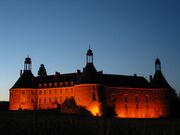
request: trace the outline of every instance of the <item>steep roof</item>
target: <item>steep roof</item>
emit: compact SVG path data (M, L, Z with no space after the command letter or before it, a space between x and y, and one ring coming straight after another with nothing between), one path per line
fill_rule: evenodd
M161 71L156 71L153 78L151 82L151 87L156 88L171 88L171 87L168 83L164 76L163 75Z
M100 78L96 69L93 64L94 63L87 63L86 67L84 69L82 74L81 74L79 79L77 83L80 84L100 84L101 82Z
M134 87L139 88L145 88L149 87L149 83L144 77L136 76L132 76L120 75L106 74L102 74L101 77L101 79L103 83L104 84L108 86L115 87L129 87L136 88Z
M67 82L72 81L76 83L77 81L77 73L70 73L66 74L62 74L54 75L50 75L42 77L39 76L35 78L37 84L43 83L47 83L60 82Z
M28 70L24 71L24 72L16 82L12 88L12 89L15 88L34 88L35 86L34 76L33 75L31 71L29 70Z

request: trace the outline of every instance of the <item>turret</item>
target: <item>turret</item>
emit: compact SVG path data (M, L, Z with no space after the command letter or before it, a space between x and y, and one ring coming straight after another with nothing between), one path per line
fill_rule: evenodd
M31 58L27 57L26 59L25 57L24 66L24 71L31 71L32 66L31 63L32 65Z
M158 57L155 62L155 71L161 71L161 63Z
M88 52L87 50L86 59L87 63L93 63L93 53L91 49L89 48Z

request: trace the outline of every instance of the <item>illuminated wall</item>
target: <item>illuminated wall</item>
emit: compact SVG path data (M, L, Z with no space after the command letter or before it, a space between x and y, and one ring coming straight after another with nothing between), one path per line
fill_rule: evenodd
M34 110L34 109L36 106L36 94L37 94L35 90L36 89L26 88L18 88L14 89L11 89L10 92L10 104L9 109L12 110Z
M113 105L114 103L116 114L117 112L118 117L125 118L155 118L164 117L168 115L168 99L167 101L168 90L166 89L156 89L136 88L109 88L110 91L112 91L112 96L111 101Z
M58 103L59 104L62 104L63 103L65 99L72 97L74 97L74 88L72 87L59 87L55 88L42 88L38 89L38 104L37 109L50 109L57 108Z
M93 84L80 84L82 85L77 85L74 87L75 91L75 100L78 106L79 105L84 107L91 112L94 116L101 115L99 111L99 101L98 103L99 99L98 90L99 86L98 88L99 85Z
M57 108L58 104L62 104L66 98L74 97L75 101L76 101L77 105L85 107L88 110L95 116L100 116L101 114L99 110L100 106L99 97L99 89L101 85L93 84L80 84L80 85L51 88L48 87L35 89L25 88L18 88L10 90L10 105L9 110L23 110L46 109L50 109ZM106 87L104 88L107 100L107 106L114 106L118 117L123 118L155 118L164 117L169 114L168 109L169 108L168 103L168 89L158 89L138 88L134 88L112 87Z

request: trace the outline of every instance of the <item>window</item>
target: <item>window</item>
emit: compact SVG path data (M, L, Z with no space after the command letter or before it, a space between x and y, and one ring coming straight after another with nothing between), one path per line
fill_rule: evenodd
M150 102L149 101L149 96L146 96L146 103Z
M39 88L42 88L42 84L39 84Z
M74 85L73 81L71 81L70 84L71 86Z
M60 102L62 102L62 97L60 97Z
M22 91L22 94L25 94L25 91Z
M34 101L34 98L31 98L31 102L33 105Z
M49 97L49 103L53 102L52 101L51 97Z
M135 102L138 103L138 96L135 96Z
M57 94L57 89L55 89L55 94Z
M39 98L39 102L41 105L41 98Z
M127 96L125 96L124 101L126 104L128 101L128 100Z
M140 108L139 107L137 103L136 105L136 109Z
M52 87L52 83L49 83L49 87Z
M63 82L60 82L60 87L64 86L63 85Z
M47 86L46 82L44 85L45 89Z
M95 101L96 99L96 95L94 91L92 94L92 100Z
M44 94L46 94L46 90L44 90Z
M49 90L49 94L51 94L51 90Z
M54 85L56 88L58 86L57 82L55 82Z
M54 100L55 103L57 103L57 97L55 97Z
M32 96L34 93L34 91L31 91Z
M60 94L62 94L62 89L60 89Z
M67 82L65 82L65 86L68 86L69 83Z
M149 105L147 103L146 105L146 109L149 109Z
M40 90L39 90L39 91L40 96L42 91Z
M66 95L68 93L68 89L66 87Z
M124 107L125 107L126 110L127 108L127 104L126 103Z
M73 88L71 88L71 94L73 94Z
M44 97L44 103L46 103L46 97Z

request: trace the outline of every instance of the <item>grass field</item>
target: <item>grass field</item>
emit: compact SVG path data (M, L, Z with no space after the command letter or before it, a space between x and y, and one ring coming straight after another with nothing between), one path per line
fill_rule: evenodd
M95 117L89 117L73 115L61 114L56 112L52 112L0 112L0 135L16 135L20 134L27 135L80 135L180 135L180 119L112 119L110 118L106 119Z

